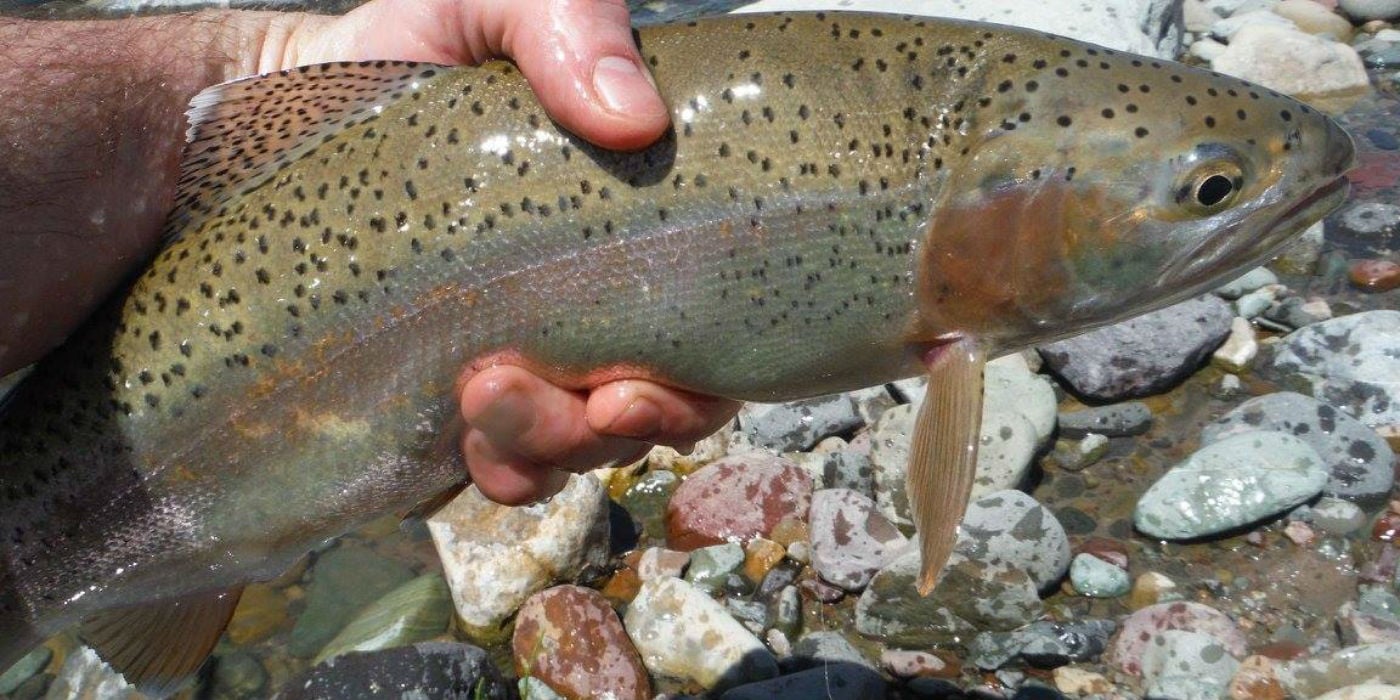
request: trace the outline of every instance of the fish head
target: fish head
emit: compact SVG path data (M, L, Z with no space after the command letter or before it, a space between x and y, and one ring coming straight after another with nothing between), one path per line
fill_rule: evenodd
M1017 55L1014 63L1031 62L1031 73L987 75L977 114L967 117L949 143L958 148L939 184L920 263L921 321L946 335L977 336L1001 350L1041 343L1114 322L1199 294L1262 262L1344 200L1355 150L1349 135L1324 113L1266 88L1213 72L1066 41L1055 41L1033 58Z

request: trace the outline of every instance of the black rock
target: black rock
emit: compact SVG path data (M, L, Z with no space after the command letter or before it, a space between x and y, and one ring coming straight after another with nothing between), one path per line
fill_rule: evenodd
M516 687L492 663L484 650L467 644L444 642L426 642L408 646L373 652L353 652L339 655L316 666L288 682L277 695L278 700L335 700L365 698L395 698L416 696L425 698L475 700L479 699L514 700L517 696Z

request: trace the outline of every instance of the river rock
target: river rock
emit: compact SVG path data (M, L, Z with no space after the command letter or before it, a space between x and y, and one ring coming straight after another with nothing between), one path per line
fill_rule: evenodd
M813 495L809 519L811 531L812 566L822 579L851 592L863 590L875 574L907 545L908 539L887 519L876 511L876 504L865 496L847 489L823 489Z
M313 667L284 685L273 700L339 700L345 698L382 698L386 700L413 697L449 700L507 700L515 697L515 687L492 663L484 650L467 644L451 642L426 642L408 646L372 652L353 652L339 655Z
M820 443L812 451L793 455L798 464L808 471L818 488L841 488L853 490L871 497L874 492L874 468L867 450L858 450L839 438L828 438Z
M1338 6L1351 17L1359 22L1375 20L1393 21L1400 18L1400 0L1339 0Z
M1141 671L1146 687L1146 696L1187 700L1219 700L1240 663L1228 652L1220 641L1206 634L1178 629L1169 629L1158 632L1154 643L1144 647Z
M71 698L90 698L94 700L144 700L148 697L126 682L123 677L109 666L92 650L84 646L80 646L69 653L50 686L46 697L55 700L65 700Z
M1205 446L1169 470L1141 496L1134 514L1134 524L1143 534L1164 539L1190 539L1223 532L1279 514L1316 496L1327 482L1328 473L1320 456L1307 442L1288 433L1272 431L1254 431L1230 436Z
M852 397L847 394L834 394L784 403L746 403L738 415L740 427L754 444L779 452L807 450L824 438L848 432L864 424Z
M1202 444L1209 444L1239 433L1260 430L1285 432L1300 438L1312 446L1325 462L1329 475L1323 491L1330 495L1377 506L1390 492L1394 477L1395 456L1389 445L1374 431L1344 412L1310 397L1292 392L1278 392L1250 399L1206 427L1201 434Z
M1349 647L1314 657L1275 663L1275 676L1290 697L1315 698L1327 692L1343 687L1365 683L1400 685L1400 664L1395 663L1400 657L1400 643L1393 642Z
M1225 51L1212 62L1212 69L1259 84L1282 93L1300 97L1326 97L1362 94L1370 88L1363 61L1355 50L1346 44L1311 35L1289 26L1250 25L1242 28L1232 37Z
M571 476L565 488L547 502L521 507L506 507L488 501L475 487L469 487L427 521L440 558L462 629L470 636L494 642L502 633L503 623L531 595L558 580L572 579L588 566L600 567L607 561L609 540L608 499L606 490L596 478L588 474Z
M1075 591L1087 597L1110 598L1126 595L1131 590L1131 581L1127 571L1092 554L1082 553L1073 558L1070 569L1070 578Z
M366 606L414 577L412 570L400 562L383 557L363 547L343 544L319 556L310 570L311 582L307 588L306 605L291 632L287 648L292 655L305 658L315 655L333 638Z
M1335 318L1302 328L1284 337L1276 352L1273 366L1284 378L1307 386L1311 395L1330 405L1339 407L1373 428L1400 425L1400 311L1376 310Z
M750 632L721 605L699 589L680 579L663 578L645 582L628 608L624 619L626 630L649 671L654 674L696 683L710 691L721 691L747 682L775 677L778 673L777 661L759 639Z
M745 453L724 458L705 466L684 480L671 499L667 512L668 543L672 548L686 551L728 541L744 542L770 533L783 518L804 518L810 506L813 487L811 475L790 460L761 453Z
M338 654L350 651L372 651L430 640L446 631L450 623L453 611L450 591L441 574L435 572L423 575L400 586L365 608L352 620L322 649L313 662L318 663Z
M1038 621L1009 632L984 632L975 637L969 649L968 661L985 670L997 670L1018 656L1035 668L1053 668L1077 661L1096 660L1105 650L1116 625L1110 620L1080 620L1065 623Z
M743 12L782 11L817 9L881 12L949 17L1024 26L1134 53L1174 58L1180 49L1182 34L1180 0L1076 0L1072 2L1052 1L1029 4L1021 0L979 0L973 3L962 0L761 0L738 10Z
M745 560L744 549L736 543L724 543L697 549L691 552L690 563L684 577L686 581L707 592L716 592L722 589L729 577L739 571Z
M998 571L1020 570L1026 573L1037 588L1043 590L1055 585L1070 567L1071 551L1065 530L1056 517L1035 499L1021 491L1005 490L973 500L968 506L960 530L957 551Z
M790 656L782 660L783 669L788 672L823 666L834 663L849 663L863 665L873 669L874 665L839 632L831 631L816 631L805 635L792 645Z
M728 690L720 696L720 700L771 700L775 698L822 698L826 700L866 700L885 696L886 682L879 673L864 665L840 662L742 686Z
M213 696L223 699L234 700L262 698L268 695L266 687L269 677L261 662L251 653L236 650L213 657L210 685Z
M1368 683L1344 687L1330 691L1314 698L1313 700L1395 700L1400 697L1400 685L1393 685Z
M1160 392L1176 384L1192 373L1229 334L1234 313L1228 303L1212 295L1207 295L1039 348L1048 368L1078 394L1097 402L1113 402Z
M1146 432L1151 428L1153 419L1151 410L1143 403L1136 400L1106 405L1085 408L1059 414L1058 420L1061 436L1069 438L1080 439L1091 433L1098 434L1108 437L1122 437L1139 435Z
M567 699L609 697L619 699L646 700L652 696L652 688L642 661L615 612L602 595L590 589L565 584L547 589L531 597L519 611L511 645L518 675L536 677Z
M1336 41L1346 42L1350 39L1354 29L1349 21L1314 0L1282 0L1272 8L1273 12L1293 22L1301 30L1307 33Z
M1215 294L1229 300L1237 299L1245 294L1256 290L1268 285L1277 284L1279 280L1275 274L1266 267L1256 267L1231 281L1213 290Z
M623 493L618 502L636 522L641 524L643 535L654 538L665 537L665 513L667 505L682 480L673 472L663 469L653 469L640 477Z
M8 694L13 692L23 683L39 673L47 666L53 655L53 651L47 646L37 646L0 675L0 694Z
M1213 638L1231 657L1240 658L1246 654L1247 644L1245 636L1229 617L1206 605L1185 601L1177 601L1144 607L1125 618L1110 644L1107 660L1121 670L1134 675L1143 675L1144 663L1156 663L1147 657L1148 648L1162 645L1161 632L1179 630L1198 633Z

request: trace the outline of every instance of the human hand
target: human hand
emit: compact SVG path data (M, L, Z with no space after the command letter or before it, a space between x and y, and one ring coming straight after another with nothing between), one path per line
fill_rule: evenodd
M375 0L340 18L307 17L271 30L262 52L277 65L260 65L263 70L334 60L389 58L451 64L479 62L498 55L512 56L550 114L570 131L608 148L637 149L657 139L669 124L669 113L649 80L633 41L623 0ZM489 498L507 504L530 503L558 492L569 473L639 459L654 442L683 448L716 430L737 411L738 403L674 390L649 382L633 380L611 382L582 393L559 388L519 367L495 366L475 375L463 385L460 396L461 411L469 427L462 439L462 450L475 484Z

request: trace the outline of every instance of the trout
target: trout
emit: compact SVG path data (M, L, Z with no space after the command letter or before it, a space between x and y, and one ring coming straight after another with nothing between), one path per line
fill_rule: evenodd
M629 154L598 149L554 125L510 62L460 68L385 61L308 66L213 87L193 99L183 177L163 248L131 285L15 390L0 423L0 668L70 624L119 671L146 688L169 689L195 670L216 643L245 583L274 576L315 545L387 512L406 510L466 481L453 438L454 384L467 368L518 363L567 388L631 376L734 399L778 401L852 389L928 372L931 386L912 442L909 491L925 557L920 589L929 590L948 555L972 483L985 358L1090 329L1197 294L1259 262L1344 200L1354 146L1337 124L1302 103L1239 79L1026 30L959 21L859 14L731 16L639 30L639 46L672 113L674 129L649 149Z

